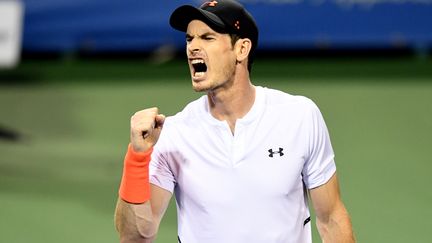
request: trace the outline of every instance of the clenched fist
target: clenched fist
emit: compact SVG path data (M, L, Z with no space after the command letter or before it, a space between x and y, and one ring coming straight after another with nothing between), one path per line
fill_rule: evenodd
M131 118L131 133L130 138L133 149L137 152L144 152L151 148L151 147L155 145L158 139L164 123L165 117L164 115L158 113L158 108L154 107L136 112Z

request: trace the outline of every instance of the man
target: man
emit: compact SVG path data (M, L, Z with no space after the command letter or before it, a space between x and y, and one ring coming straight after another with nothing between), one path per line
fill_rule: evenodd
M131 139L126 157L116 212L116 225L122 242L152 242L156 236L159 225L173 193L176 197L178 220L178 242L189 243L297 243L311 242L311 226L308 205L308 192L317 216L317 226L323 242L354 242L349 216L340 198L333 152L326 127L319 111L313 102L306 98L252 85L249 75L258 38L258 29L252 17L239 3L229 0L220 0L205 3L199 8L184 6L177 8L171 16L170 23L173 28L186 32L186 49L194 91L207 92L204 96L186 106L182 112L166 119L155 107L137 112L131 119Z

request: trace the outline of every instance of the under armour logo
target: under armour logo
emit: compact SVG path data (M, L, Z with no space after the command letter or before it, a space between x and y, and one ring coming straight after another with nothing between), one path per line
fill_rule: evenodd
M279 150L277 151L273 151L273 149L269 149L268 151L269 153L269 157L273 158L272 157L276 154L279 154L280 157L284 155L283 150L284 149L279 147Z
M212 2L207 2L203 3L201 7L208 6L213 7L217 6L215 5L219 3L216 1L210 1Z

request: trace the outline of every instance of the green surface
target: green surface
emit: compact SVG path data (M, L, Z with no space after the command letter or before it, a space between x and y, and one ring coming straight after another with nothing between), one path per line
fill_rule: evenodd
M136 110L157 105L167 115L174 114L190 101L199 96L191 90L187 67L181 60L162 65L137 61L27 61L16 70L0 72L0 126L18 131L23 135L19 142L0 140L0 242L118 242L113 221L113 215L121 172L123 154L128 142L129 118ZM256 63L253 78L255 84L280 89L293 94L301 94L312 98L320 107L329 128L335 151L343 198L352 218L358 242L381 243L430 242L428 231L432 226L429 220L432 216L432 191L427 187L432 184L430 154L432 131L432 65L430 60L340 60L304 60L266 60ZM175 209L172 204L163 221L157 243L176 242L176 222ZM315 242L319 242L314 231Z

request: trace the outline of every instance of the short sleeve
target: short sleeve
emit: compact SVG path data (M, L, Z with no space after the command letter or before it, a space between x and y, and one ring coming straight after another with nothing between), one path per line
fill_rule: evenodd
M149 171L150 179L150 183L160 187L173 193L176 182L174 175L169 165L169 163L167 151L169 151L169 145L166 140L168 129L164 128L162 131L158 141L154 148L151 158L150 166Z
M303 180L307 188L310 189L315 188L324 184L333 176L336 171L336 167L334 159L334 153L327 128L322 115L318 107L311 100L308 112L310 113L305 116L306 130L307 128L306 134L308 134L308 151L302 173L303 175Z

